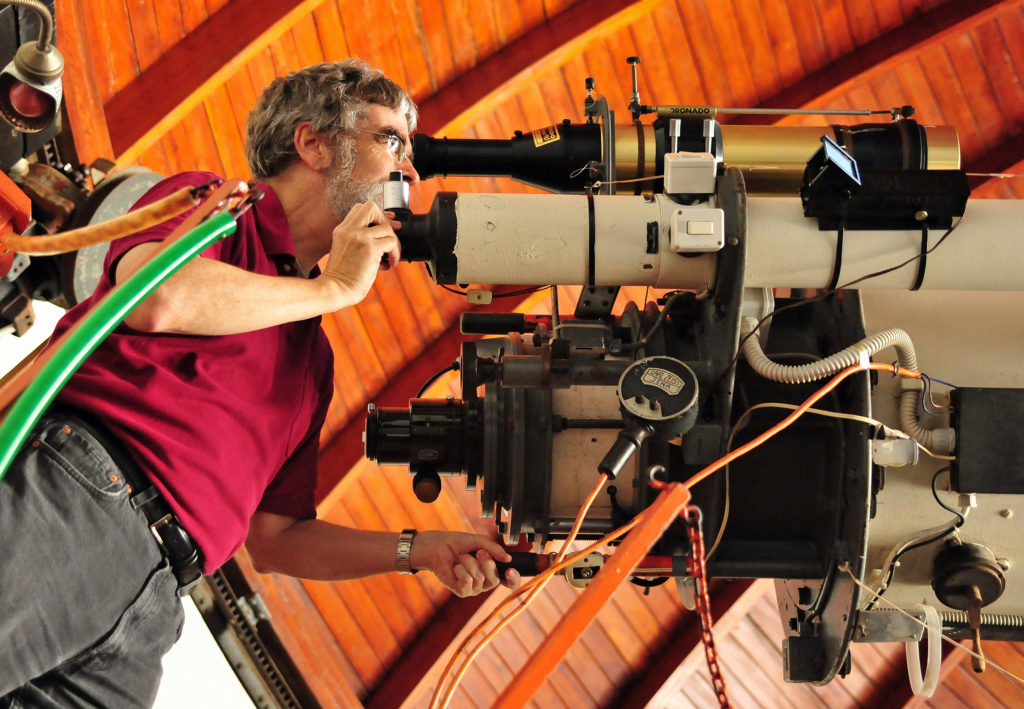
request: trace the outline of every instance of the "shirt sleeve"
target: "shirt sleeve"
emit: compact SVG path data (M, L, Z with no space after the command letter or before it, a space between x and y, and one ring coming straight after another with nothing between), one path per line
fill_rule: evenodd
M140 244L164 240L194 211L194 207L177 216L136 233L111 242L105 259L104 274L111 284L116 284L116 269L120 259L130 250ZM153 186L132 206L131 211L156 202L186 187L202 185L220 179L216 174L205 172L186 172L165 179ZM229 262L236 260L232 255L232 246L226 246L226 240L221 240L204 250L201 256Z
M320 384L316 391L321 392L318 407L312 418L306 435L267 487L257 508L261 511L299 519L312 519L316 517L316 506L317 462L319 454L320 431L323 426L332 396L323 392L332 392L330 373L332 369L329 361L319 378Z

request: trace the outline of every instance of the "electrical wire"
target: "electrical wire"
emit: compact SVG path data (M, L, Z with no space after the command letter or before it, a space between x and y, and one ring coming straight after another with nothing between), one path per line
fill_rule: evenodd
M496 293L491 293L492 298L497 298L512 297L536 292L540 292L547 289L552 288L552 286L548 285L546 286L536 286L508 292ZM457 295L464 296L469 295L468 291L459 290L444 284L438 284L443 289Z
M455 691L475 657L486 647L497 634L525 609L547 584L559 568L569 567L569 561L559 567L577 536L587 513L608 480L608 475L602 473L599 477L598 481L582 505L572 528L561 549L557 554L551 568L547 569L532 582L524 585L495 608L474 630L469 633L453 655L442 674L430 704L430 709L435 709L447 707ZM468 646L472 638L483 630L511 600L523 594L527 589L531 589L528 595L517 608L499 622L468 654L452 678L446 691L442 694L440 690L445 678L451 673L460 655ZM638 516L629 527L630 528L640 520ZM626 530L625 526L616 531Z
M158 253L118 288L110 292L73 330L73 334L46 363L32 383L27 386L0 426L0 480L6 472L36 422L67 381L110 332L148 295L168 277L187 262L217 240L235 231L236 226L232 213L223 212L213 217Z
M458 371L460 366L458 360L454 361L448 366L440 370L427 379L418 391L415 398L422 398L430 386L438 379L449 371Z
M808 408L804 412L825 417L859 422L881 428L884 433L891 437L913 440L909 435L900 430L892 428L877 419L858 415L812 408ZM778 402L765 402L748 408L737 420L733 427L727 442L726 451L730 450L736 433L745 425L750 415L756 410L766 408L777 408L789 410L796 410L800 406L791 404ZM727 464L723 471L725 478L724 504L722 518L716 537L707 554L705 561L709 560L721 542L728 519L730 503L730 481L729 468ZM934 453L918 442L914 441L918 448L927 455L938 460L955 460L955 456L947 456ZM933 480L933 494L938 499ZM950 511L959 512L947 507ZM945 506L940 500L939 504Z
M654 335L660 328L667 317L673 303L679 298L685 295L689 291L679 291L671 296L665 304L649 331L640 339L635 342L621 345L619 349L620 352L633 352L646 346Z
M843 380L856 373L867 370L880 370L915 379L920 377L920 373L902 367L872 362L862 362L846 368L838 373L828 382L809 397L792 413L783 420L749 442L724 456L692 476L683 483L685 487L691 488L717 471L761 444L789 426L815 403L837 387Z
M881 596L881 594L875 591L858 579L853 573L848 563L844 562L839 568L847 573L855 584L874 596L872 602L880 600L892 609L901 613L916 623L927 628L926 624L916 617ZM984 661L1018 682L1024 685L1024 679L995 663L988 657L984 657L948 636L941 633L943 640L976 658Z
M570 557L570 561L562 561L590 506L606 482L606 476L602 476L581 509L568 539L556 558L555 564L502 602L491 614L469 634L453 655L443 673L429 708L446 707L472 660L508 622L521 612L559 569L574 563L571 559L582 558L590 551L585 550ZM741 447L729 453L689 478L683 485L690 488L739 457L752 450L789 426L815 403L837 387L843 380L861 371L872 370L888 371L897 376L920 378L920 373L894 365L863 361L841 371L800 405L795 411L780 422ZM515 598L525 592L531 589L526 599L511 613L497 624L471 652L451 681L446 691L441 694L440 687L454 666L457 659L473 638ZM614 533L619 535L639 522L644 517L642 513ZM607 537L591 547L596 549L606 543Z
M778 314L819 301L864 281L891 273L932 253L963 223L965 217L960 217L931 247L897 265L862 276L836 287L835 289L825 289L818 295L789 304L776 309L759 319L750 332L743 337L738 344L736 352L712 387L716 386L719 380L735 366L743 350L743 346L750 337L754 336L765 323Z
M201 197L200 188L186 187L150 204L107 221L51 235L31 236L8 234L0 238L0 244L18 253L38 255L53 255L73 251L108 242L136 233L179 215L199 204Z
M882 580L877 591L872 591L876 597L866 606L865 610L871 610L877 598L882 596L891 583L900 558L911 551L942 539L954 533L965 523L967 515L971 509L968 505L961 511L944 504L938 496L936 485L938 479L941 474L950 470L948 466L937 470L931 481L931 488L932 494L936 501L942 508L955 514L957 518L955 522L945 524L924 531L899 545L892 550L883 564Z

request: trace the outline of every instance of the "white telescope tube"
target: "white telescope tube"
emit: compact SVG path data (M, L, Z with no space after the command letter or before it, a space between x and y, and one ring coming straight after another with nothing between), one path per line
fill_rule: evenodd
M665 196L595 196L590 204L586 195L520 195L459 193L455 203L457 229L453 251L458 261L456 283L638 285L699 290L714 284L717 253L683 255L670 250L671 215L681 206ZM926 260L922 290L1024 290L1024 206L1024 202L1013 200L969 200L963 222ZM817 220L805 218L798 198L750 197L747 201L747 248L745 282L746 287L824 288L831 282L836 256L837 233L818 231ZM921 234L918 230L881 231L846 230L839 284L897 265L921 253ZM858 283L857 289L910 289L917 278L918 260L894 272ZM933 246L944 232L931 229L928 243ZM649 228L656 232L657 247L649 247Z

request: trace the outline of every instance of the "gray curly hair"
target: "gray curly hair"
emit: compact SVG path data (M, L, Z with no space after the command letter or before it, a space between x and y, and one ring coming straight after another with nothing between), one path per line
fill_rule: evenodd
M392 80L360 59L350 59L340 62L313 65L276 79L265 89L248 117L246 128L246 158L253 177L258 180L277 176L297 158L294 142L294 133L300 122L309 121L318 132L333 138L355 127L357 121L365 115L369 104L378 104L405 114L411 133L415 128L418 116L416 106L406 92Z

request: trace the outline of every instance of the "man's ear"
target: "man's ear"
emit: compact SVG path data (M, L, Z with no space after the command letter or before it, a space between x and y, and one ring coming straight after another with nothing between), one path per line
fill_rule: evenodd
M309 121L303 121L296 127L294 135L294 144L299 160L315 171L319 171L325 169L331 165L334 151L327 137L315 129Z

